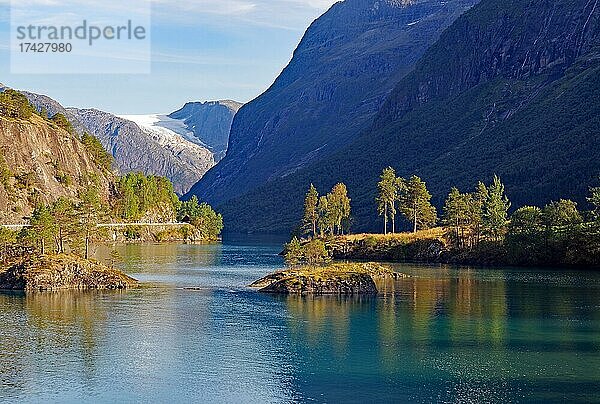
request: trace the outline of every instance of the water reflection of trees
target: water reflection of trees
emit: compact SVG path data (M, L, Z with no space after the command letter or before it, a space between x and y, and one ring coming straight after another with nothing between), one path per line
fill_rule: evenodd
M78 362L73 364L78 370L84 372L84 380L90 380L96 373L95 359L98 351L98 341L103 333L107 315L102 306L99 297L100 292L77 292L63 291L54 293L12 294L0 294L0 318L12 317L12 324L3 322L2 341L2 351L0 355L0 373L3 386L12 386L17 390L24 388L27 384L35 383L35 373L42 371L52 371L56 357L66 361L70 358L77 358ZM48 346L53 350L52 355L48 355Z
M300 318L305 321L296 321L291 324L295 332L303 333L304 340L317 342L328 334L334 336L337 344L345 338L354 318L368 312L371 318L370 328L378 330L378 337L387 347L403 341L425 346L434 339L447 338L451 342L455 340L463 342L467 339L500 344L504 341L506 329L507 301L506 285L503 276L492 280L484 280L477 278L470 270L464 270L452 276L443 269L434 276L416 276L399 280L378 280L377 285L381 293L377 298L362 296L291 296L286 299L288 308L295 318ZM435 323L443 323L444 327L433 329Z

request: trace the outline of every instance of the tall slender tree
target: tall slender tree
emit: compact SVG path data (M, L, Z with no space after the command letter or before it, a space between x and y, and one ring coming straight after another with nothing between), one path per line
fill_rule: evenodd
M48 206L45 204L38 204L31 215L30 222L30 227L28 231L30 239L39 244L41 254L45 254L47 251L47 244L52 242L54 238L57 229L56 224Z
M399 184L394 168L389 167L384 169L380 177L380 180L378 184L378 196L376 199L379 215L384 217L384 234L388 234L388 219L391 219L392 223L392 233L395 232L396 203L398 199L398 190Z
M412 176L409 180L405 181L405 186L400 195L400 210L407 220L411 222L413 226L413 232L417 232L418 230L431 228L437 221L437 213L435 208L431 203L432 195L427 191L426 183L416 176Z
M65 242L76 233L76 217L73 202L63 197L59 197L51 206L50 211L56 222L57 230L55 237L55 241L58 253L65 253Z
M446 201L444 208L444 223L452 228L453 233L452 234L458 248L464 248L466 243L465 236L465 228L471 224L472 219L472 215L471 211L472 207L472 194L462 194L457 188L453 187Z
M317 235L317 225L319 217L318 206L319 199L319 195L317 190L312 183L308 192L305 199L304 208L304 225L312 231L312 236L314 239Z
M482 214L483 227L485 232L495 241L500 241L505 233L508 222L508 214L511 204L508 198L505 194L505 187L498 176L494 176L493 182L487 189L487 197L483 205Z
M318 227L321 238L328 234L333 234L333 227L334 223L333 216L330 209L329 204L329 197L324 195L319 198L318 209L319 216L318 223Z
M80 227L85 244L84 255L87 260L90 256L90 244L91 240L98 232L98 225L104 214L102 203L96 184L92 180L84 189L79 192L79 202L76 208L80 223Z
M328 202L334 225L334 234L337 229L337 234L343 234L343 228L342 224L344 220L349 218L351 213L350 198L348 197L346 185L342 183L338 183L333 188L331 192L328 196Z

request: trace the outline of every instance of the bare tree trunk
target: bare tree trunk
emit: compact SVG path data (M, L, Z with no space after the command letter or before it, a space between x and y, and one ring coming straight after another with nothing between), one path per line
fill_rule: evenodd
M386 202L384 209L384 235L387 235L387 223L388 219L387 210L387 204Z
M413 233L416 233L417 231L417 208L415 203L414 208L414 220Z
M89 259L89 232L86 233L85 244L85 259Z

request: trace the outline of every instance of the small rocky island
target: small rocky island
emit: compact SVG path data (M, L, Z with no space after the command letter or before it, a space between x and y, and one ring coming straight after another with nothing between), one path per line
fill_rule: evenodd
M138 282L120 271L106 266L96 261L83 259L74 255L60 254L58 255L37 255L21 259L10 264L4 268L0 267L0 290L17 290L29 292L40 291L75 290L117 290L138 287Z
M259 290L259 292L277 294L334 294L343 295L366 294L377 294L378 291L375 280L388 278L397 279L404 276L383 265L371 263L336 263L323 267L300 267L277 272L269 275L253 283L249 286Z

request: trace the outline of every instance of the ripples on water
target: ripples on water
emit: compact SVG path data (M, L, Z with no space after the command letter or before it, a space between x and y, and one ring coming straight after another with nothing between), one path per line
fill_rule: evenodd
M378 285L384 293L377 297L304 297L262 296L244 286L282 265L278 245L232 243L224 245L188 246L167 245L155 246L128 245L115 247L124 258L123 270L152 286L128 292L59 293L26 295L0 293L0 401L53 401L147 402L191 401L216 402L525 402L600 401L600 276L591 273L544 270L459 269L435 266L401 265L396 269L412 276L406 280ZM98 256L108 257L109 248L100 248Z

